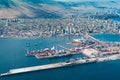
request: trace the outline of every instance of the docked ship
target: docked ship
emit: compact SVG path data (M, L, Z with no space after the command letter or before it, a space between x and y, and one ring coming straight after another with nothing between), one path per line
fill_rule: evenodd
M48 53L55 53L55 51L56 51L54 47L50 49L48 48L43 49L45 50L32 51L29 52L28 50L26 56L34 56L38 54L41 54L41 56L49 56L50 54Z
M81 53L81 49L79 48L75 48L64 50L56 50L54 47L50 48L52 49L46 48L43 50L33 51L27 52L27 56L34 56L38 59L45 58L50 58L59 57L71 55L76 54L80 54Z

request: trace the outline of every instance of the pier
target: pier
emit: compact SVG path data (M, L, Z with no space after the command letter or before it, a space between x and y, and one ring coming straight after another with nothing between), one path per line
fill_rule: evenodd
M60 45L57 45L61 48L65 48L61 50L54 49L54 47L50 49L48 48L43 50L33 51L28 52L28 50L26 56L34 56L38 59L49 58L62 57L69 56L70 55L81 54L81 48L70 48L70 49ZM65 50L64 51L64 49L65 49Z
M75 65L83 64L97 62L102 62L111 60L115 60L120 59L120 54L118 54L109 56L99 57L93 58L83 59L71 60L64 62L57 63L44 65L29 67L16 69L12 69L6 73L2 73L0 76L4 76L16 74L30 72L34 71L43 70L57 68L68 66Z
M12 69L5 73L0 74L0 76L5 76L10 75L23 73L35 71L41 70L45 70L50 69L63 67L67 66L71 66L75 65L84 64L90 63L101 62L113 60L117 60L120 59L120 53L119 46L120 45L116 44L113 46L102 46L105 45L104 42L101 41L96 39L93 37L89 35L85 35L87 36L84 36L87 40L88 38L88 42L83 43L81 42L77 43L81 46L74 48L68 49L64 47L59 45L59 47L66 49L66 51L61 51L63 50L58 51L54 49L54 47L50 49L46 49L42 51L36 51L38 52L34 51L30 52L32 56L33 54L37 59L44 58L56 57L60 57L70 55L79 54L81 53L85 55L87 57L85 58L71 59L67 61L63 62L56 63L43 65L30 67L20 68L16 69ZM95 42L90 42L89 39L93 41ZM47 55L44 54L48 53L47 54Z
M29 67L16 69L11 69L9 72L1 74L1 76L5 76L10 75L22 73L34 71L43 70L56 68L68 66L73 65L82 64L89 63L96 62L96 59L94 58L90 59L81 59L75 60L71 60L64 62L57 63L44 65L38 66Z
M84 37L88 39L90 39L96 42L97 43L102 44L104 46L109 46L115 44L117 45L120 44L120 42L104 42L98 39L97 39L90 35L86 33L86 35Z
M98 43L105 43L95 38L88 34L87 34L83 37L88 38Z

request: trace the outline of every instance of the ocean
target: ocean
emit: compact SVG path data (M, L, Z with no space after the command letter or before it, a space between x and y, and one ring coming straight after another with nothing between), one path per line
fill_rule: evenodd
M47 48L47 47L50 48L54 46L62 45L69 48L73 47L66 44L64 43L71 41L75 38L80 38L80 36L76 36L72 37L57 37L38 39L14 39L0 39L0 73L3 73L8 71L11 69L26 67L41 65L53 63L65 61L69 59L79 57L83 57L83 54L71 56L61 58L39 59L39 60L34 57L27 57L25 56L26 52L26 48L28 48L30 50L35 50ZM117 61L110 61L106 62L98 63L87 64L74 66L59 68L47 70L31 72L27 73L19 74L8 76L0 77L0 80L120 80L120 76L119 78L120 72L120 60L115 60ZM104 41L120 42L120 35L108 34L97 34L92 36L94 36L94 37ZM59 47L58 49L60 49Z

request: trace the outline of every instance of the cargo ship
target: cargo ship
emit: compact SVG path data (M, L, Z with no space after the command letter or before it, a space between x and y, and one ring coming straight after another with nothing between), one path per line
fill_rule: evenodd
M81 48L73 48L65 50L56 50L53 46L51 49L47 48L46 48L43 50L33 51L27 52L26 56L35 56L37 59L48 58L61 57L75 54L80 54L81 52Z

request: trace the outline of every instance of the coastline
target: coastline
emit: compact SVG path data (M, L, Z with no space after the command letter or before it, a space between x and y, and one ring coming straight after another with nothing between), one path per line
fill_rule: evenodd
M5 55L3 56L4 59L0 59L3 60L3 62L1 61L2 64L1 65L3 65L3 67L1 68L1 72L5 72L8 71L9 69L14 69L14 68L21 68L21 67L25 67L26 66L27 67L27 66L44 65L44 64L48 64L53 62L51 62L51 59L42 59L42 60L37 60L33 58L26 58L26 57L23 59L24 55L26 51L21 51L21 52L18 51L18 52L15 52L15 54L13 54L14 53L14 50L13 51L11 51L12 49L10 49L11 52L10 51L8 55L6 55L6 51L5 52L3 52L3 55ZM77 68L71 68L70 70L69 68L63 70L67 70L68 72L66 72L66 74L64 74L66 76L66 74L69 74L71 72L71 70L74 70L72 71L73 73L75 72L75 73L80 74L81 71L82 73L88 70L87 69L89 69L89 71L91 71L91 73L96 74L98 75L100 73L102 74L104 74L104 73L100 72L99 73L96 73L96 71L102 71L102 70L105 70L105 72L107 73L107 70L106 69L104 69L104 66L106 68L106 66L109 67L110 69L114 69L113 66L117 68L115 70L120 68L118 67L120 65L114 66L114 63L110 62L112 65L110 66L106 64L105 62L102 63L101 64L84 65L84 67L83 66L79 66ZM42 76L46 76L46 75L44 75L44 74L47 74L50 77L51 76L54 78L54 76L50 74L49 73L53 72L53 73L55 76L58 76L56 75L56 72L60 73L61 75L63 72L60 72L61 71L61 69L55 69L55 70L44 71L44 72L43 71L41 72L41 71L36 72L33 74L34 73L22 74L22 75L17 75L17 76L20 76L21 77L21 76L27 76L25 78L32 78L33 76L36 76L37 77L36 75L37 75L39 76L42 77ZM9 56L9 54L11 55L12 54L13 56L11 58L13 58L14 61L13 62L14 64L17 64L17 67L14 66L12 66L12 64L9 63L9 61L13 61L11 59L5 59L5 58L10 58ZM9 78L13 78L13 76L16 78L17 78L16 75L11 76L5 79L8 80ZM58 62L61 61L60 59L55 59L55 62L57 60ZM19 58L16 58L14 59L15 56L14 55L17 55ZM23 65L21 65L19 64L19 60ZM46 46L45 47L44 46L39 48L45 48ZM117 60L118 62L115 62L117 65L119 61ZM98 70L98 65L101 65L101 66L99 66L99 70ZM30 74L33 75L33 76L31 76L31 77L29 76ZM7 49L7 47L5 47L5 50ZM4 62L4 60L6 60L6 62ZM84 73L84 75L88 73ZM9 44L12 45L13 43ZM112 72L115 73L116 71ZM20 50L23 50L23 49L20 49ZM44 63L44 62L47 62L47 63ZM10 66L7 65L10 64ZM48 39L47 41L49 41ZM27 64L26 62L28 62ZM4 68L5 66L6 68ZM80 68L82 68L82 70ZM95 70L93 71L93 69ZM3 78L5 78L4 76ZM69 58L66 58L69 59ZM40 64L37 63L40 63ZM14 47L13 48L14 49ZM16 50L18 50L16 49ZM21 53L21 52L23 52ZM4 56L6 56L4 57ZM21 56L23 56L21 57ZM53 61L53 59L52 60ZM32 63L32 65L31 64ZM43 63L41 64L41 63ZM77 71L77 70L79 70ZM43 73L45 73L43 74ZM41 75L43 75L41 76ZM14 41L14 40L13 40ZM23 41L24 41L24 40ZM6 42L5 43L6 43ZM25 42L26 43L26 42ZM15 44L14 45L15 45ZM1 46L2 47L2 46ZM15 46L16 47L16 46ZM17 46L18 47L18 46ZM21 46L20 46L21 47ZM32 47L32 46L31 46ZM51 46L52 47L52 46ZM8 47L9 48L9 47ZM34 48L33 48L34 49ZM9 50L8 50L9 51ZM7 56L8 56L8 57ZM62 60L63 61L63 60ZM5 64L4 64L5 63ZM91 67L90 67L91 66ZM89 68L88 67L89 67ZM118 70L119 71L119 70ZM50 71L50 72L49 71ZM59 72L58 72L59 71ZM92 71L93 71L93 72ZM71 73L72 74L72 73Z

